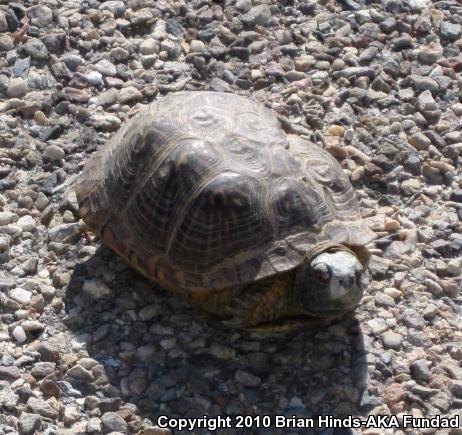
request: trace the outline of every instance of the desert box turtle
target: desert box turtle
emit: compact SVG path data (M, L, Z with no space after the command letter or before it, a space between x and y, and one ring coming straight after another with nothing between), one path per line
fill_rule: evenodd
M197 91L171 93L141 110L89 160L76 184L76 193L82 218L95 233L134 268L166 289L185 295L192 303L221 318L226 325L237 327L253 327L291 319L336 317L354 309L359 303L363 293L367 251L364 247L375 235L361 220L358 201L353 187L337 161L322 148L296 135L286 135L276 115L261 103L230 93Z

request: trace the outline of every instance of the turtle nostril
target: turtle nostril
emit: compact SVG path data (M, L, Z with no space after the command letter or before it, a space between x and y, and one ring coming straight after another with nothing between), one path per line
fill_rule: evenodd
M350 287L352 286L354 282L354 278L350 276L348 276L339 280L339 284L346 287Z

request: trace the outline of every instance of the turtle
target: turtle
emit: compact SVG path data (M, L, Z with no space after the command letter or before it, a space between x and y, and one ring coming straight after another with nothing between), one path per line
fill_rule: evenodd
M80 215L89 228L136 270L165 289L184 296L193 304L232 328L257 328L266 325L340 317L358 307L367 283L366 273L369 255L366 246L376 235L362 220L357 195L341 165L324 149L306 138L286 131L276 113L255 99L231 93L208 91L172 92L139 110L86 164L75 186Z

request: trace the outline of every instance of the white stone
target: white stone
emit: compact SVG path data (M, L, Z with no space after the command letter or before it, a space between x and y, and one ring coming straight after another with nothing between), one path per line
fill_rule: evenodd
M24 305L30 304L30 300L33 294L29 291L19 287L16 287L9 292L9 297L14 300Z
M370 320L367 322L370 327L371 328L374 335L379 335L383 333L389 329L389 328L387 324L384 319L380 318L377 318Z
M26 333L22 327L18 325L13 329L12 334L13 338L19 343L24 343L27 339Z
M431 4L430 0L409 0L408 4L412 11L420 11L426 8Z
M419 103L421 111L422 110L436 110L438 107L434 99L430 90L426 90L420 94L418 98Z
M105 76L115 77L117 73L117 70L115 65L109 61L104 59L95 64L94 67L95 69Z
M192 40L190 44L190 48L192 52L204 52L206 51L206 47L204 43L202 41L198 40Z
M160 48L159 43L154 39L150 38L142 41L139 46L139 50L141 54L146 55L156 54L158 53Z
M90 85L97 86L102 84L103 82L103 75L98 71L89 71L86 75L85 73L85 78Z
M27 231L31 232L32 231L36 228L36 223L33 217L29 215L24 215L18 219L17 225L20 226L23 232Z
M120 127L121 123L120 119L117 116L113 115L98 115L93 118L93 123L94 127L98 130L107 131L114 131L118 129Z
M111 294L111 291L107 285L101 281L96 279L91 279L93 280L88 280L84 282L83 287L82 286L83 290L84 291L90 295L95 298L100 298Z

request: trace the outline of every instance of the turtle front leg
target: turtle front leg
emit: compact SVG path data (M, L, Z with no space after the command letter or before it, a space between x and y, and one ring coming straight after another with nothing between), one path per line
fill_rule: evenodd
M295 316L302 313L295 310L291 305L291 299L289 295L292 284L291 274L284 274L280 276L274 276L269 279L251 284L242 288L240 292L236 294L224 308L224 314L227 316L221 321L226 327L236 328L253 329L261 325L269 324L280 319L286 318L290 316Z

